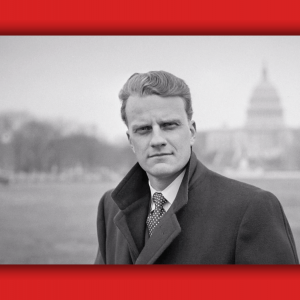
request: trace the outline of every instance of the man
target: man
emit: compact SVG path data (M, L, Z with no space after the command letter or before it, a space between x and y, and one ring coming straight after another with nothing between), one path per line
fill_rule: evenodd
M192 150L196 133L196 126L192 118L193 113L189 88L184 81L167 72L160 71L143 74L135 74L129 78L118 96L122 100L121 115L128 129L127 136L131 147L136 156L138 162L114 190L106 192L100 201L98 210L97 225L99 248L95 263L104 264L297 264L298 260L295 245L290 227L280 204L274 195L255 187L222 176L207 169L196 157Z

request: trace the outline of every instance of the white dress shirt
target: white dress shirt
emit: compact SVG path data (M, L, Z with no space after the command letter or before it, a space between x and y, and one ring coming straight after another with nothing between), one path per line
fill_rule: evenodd
M185 172L186 169L184 169L173 181L173 182L168 185L163 191L158 191L153 188L150 183L150 181L149 180L149 185L151 192L151 212L155 209L155 205L153 201L153 194L156 192L162 193L163 197L169 202L165 203L163 207L165 211L169 211L168 210L174 201L178 192L180 186L182 182Z

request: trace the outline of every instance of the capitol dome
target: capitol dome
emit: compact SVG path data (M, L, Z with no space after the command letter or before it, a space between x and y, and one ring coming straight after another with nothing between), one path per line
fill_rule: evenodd
M273 85L269 82L266 69L264 66L262 73L262 80L254 90L252 94L247 112L246 128L251 129L279 129L284 127L283 110L281 106L280 99L276 90Z

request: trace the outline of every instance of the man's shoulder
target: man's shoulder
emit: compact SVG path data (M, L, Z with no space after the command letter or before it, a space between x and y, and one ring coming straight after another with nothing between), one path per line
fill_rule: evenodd
M194 186L190 187L191 192L193 190L199 191L200 190L205 193L209 193L212 198L220 199L224 202L231 203L243 204L248 205L246 204L257 202L268 202L271 204L278 204L279 202L276 196L270 192L258 187L236 179L230 178L218 173L211 170L207 169L205 179L200 182L195 182Z
M214 184L215 187L219 187L228 189L235 192L236 191L250 193L260 193L265 190L258 187L234 178L231 178L221 174L213 171L209 171L209 176L210 181Z

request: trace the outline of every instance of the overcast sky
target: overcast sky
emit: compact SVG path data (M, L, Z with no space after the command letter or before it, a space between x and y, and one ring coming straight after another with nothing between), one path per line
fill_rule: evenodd
M165 70L185 80L191 89L194 111L194 117L198 130L222 127L225 123L230 129L245 125L246 111L253 90L261 80L263 62L267 65L269 80L277 90L283 107L286 124L293 127L300 127L300 36L110 36L0 36L0 112L15 110L27 111L38 117L50 119L58 118L90 125L95 124L100 134L113 141L120 136L125 136L126 128L120 117L120 103L118 97L119 91L128 78L135 72L146 72L152 70Z

